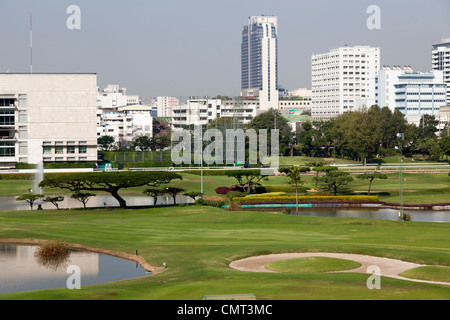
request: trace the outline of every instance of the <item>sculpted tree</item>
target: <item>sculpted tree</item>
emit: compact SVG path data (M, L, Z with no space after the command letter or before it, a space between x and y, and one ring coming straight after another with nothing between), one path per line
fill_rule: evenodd
M69 174L55 174L47 177L38 185L42 188L46 187L67 189L73 192L82 191L94 191L110 193L119 203L121 208L127 208L126 201L118 194L119 190L132 187L139 187L143 186L158 187L162 184L166 184L177 179L183 180L181 176L172 172L164 172L160 171L158 172L96 172Z
M354 180L350 175L348 172L346 172L335 170L334 170L327 172L326 175L321 178L321 181L328 186L328 187L330 194L334 191L334 195L337 195L338 189L341 186L346 185L350 182Z
M370 195L371 186L374 179L388 179L388 177L386 174L376 173L369 173L367 174L362 174L357 176L358 179L363 180L369 180L368 196L369 195Z
M229 170L224 172L226 176L235 178L238 182L238 183L244 190L246 192L250 194L251 192L259 183L265 176L261 174L261 170Z

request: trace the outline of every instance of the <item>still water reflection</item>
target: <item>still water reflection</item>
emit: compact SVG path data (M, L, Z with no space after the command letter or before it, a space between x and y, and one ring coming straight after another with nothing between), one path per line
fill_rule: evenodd
M134 262L102 254L83 251L71 251L69 258L57 267L53 264L48 264L40 262L35 256L36 246L5 245L0 245L0 293L4 293L55 288L67 288L67 281L73 272L67 273L69 266L74 265L79 267L81 279L81 288L86 285L96 284L121 280L131 279L151 275L138 264Z
M26 210L30 210L30 207L28 203L24 201L16 201L16 197L6 196L8 197L0 197L0 211ZM109 207L107 206L116 207L119 205L118 201L110 195L97 195L97 196L90 198L86 205L88 208ZM153 198L148 196L122 196L127 202L127 206L152 206L154 202ZM67 209L82 208L83 206L79 201L71 198L70 195L65 195L63 201L58 204L61 209ZM36 209L39 203L44 210L51 210L57 208L52 204L37 200L34 205L34 209ZM157 204L173 204L173 200L172 197L160 196L157 200ZM177 196L176 201L179 203L189 203L193 202L191 198L184 196Z

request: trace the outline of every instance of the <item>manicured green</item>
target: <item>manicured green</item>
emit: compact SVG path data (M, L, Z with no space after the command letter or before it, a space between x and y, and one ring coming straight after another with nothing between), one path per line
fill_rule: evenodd
M420 267L408 270L400 274L400 275L408 278L424 280L443 282L450 282L450 267L442 266L426 266L424 267Z
M300 258L284 260L273 262L266 265L265 268L274 271L278 272L297 273L318 273L336 271L349 270L356 269L362 265L353 261L342 259L331 258L327 257L308 257L306 258Z
M201 206L180 207L165 207L135 210L108 209L86 210L60 210L0 212L0 238L25 238L59 240L134 254L136 249L151 265L162 266L165 261L169 269L159 274L137 279L84 287L80 290L58 289L0 295L0 299L159 299L199 300L204 295L255 293L258 299L450 299L450 287L382 277L382 290L369 290L366 285L368 274L344 273L310 273L306 274L241 272L230 268L229 263L233 260L256 255L287 252L335 252L364 254L399 259L418 263L450 266L450 224L440 223L405 222L355 218L328 218L273 214L268 212L233 211Z

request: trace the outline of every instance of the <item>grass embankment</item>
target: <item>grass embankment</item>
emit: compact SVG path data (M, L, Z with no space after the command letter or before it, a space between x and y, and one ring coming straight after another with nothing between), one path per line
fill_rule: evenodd
M382 290L369 290L366 285L368 275L355 273L335 274L313 272L302 274L278 273L274 274L243 272L232 269L227 265L233 260L261 254L314 251L355 253L386 257L433 265L450 266L450 225L438 223L404 222L354 218L338 218L308 217L244 211L233 212L210 207L186 206L133 210L103 209L82 211L0 212L0 238L60 239L67 242L134 254L136 249L150 264L159 267L166 261L168 269L162 273L138 279L85 287L80 290L59 289L0 295L0 299L169 299L193 300L201 299L203 295L253 293L260 299L450 299L450 287L382 277Z

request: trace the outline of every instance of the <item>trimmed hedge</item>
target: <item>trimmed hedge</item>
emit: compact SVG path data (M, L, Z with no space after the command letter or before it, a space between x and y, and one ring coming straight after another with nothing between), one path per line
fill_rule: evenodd
M284 196L287 194L284 192L273 192L269 193L259 194L248 195L243 198L247 198L264 197L269 197L271 198L279 196Z
M256 188L256 192L262 194L267 193L278 192L293 193L297 192L295 186L259 186L257 187ZM303 193L307 191L307 188L303 186L298 186L298 191L299 193Z
M298 199L299 202L320 201L346 201L353 202L351 201L360 202L375 202L379 201L378 196L351 195L349 196L299 196ZM287 201L292 202L290 201L296 202L296 196L276 196L272 197L256 196L247 197L236 197L232 199L241 203L245 203L249 202L253 203L257 202L262 203L270 201L270 202L277 201L283 202Z

